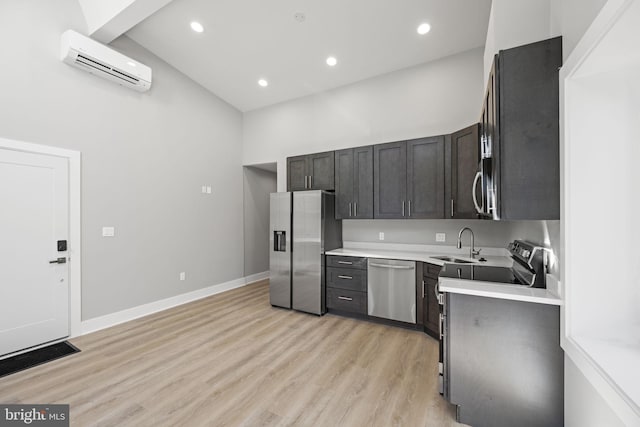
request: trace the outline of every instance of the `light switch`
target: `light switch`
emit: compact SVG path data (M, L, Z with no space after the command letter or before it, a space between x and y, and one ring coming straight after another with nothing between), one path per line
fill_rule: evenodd
M206 194L207 190L207 188L204 184L201 188L201 193Z
M207 194L211 194L212 190L212 187L211 186L207 186L206 188L206 192Z
M179 276L179 280L182 281L184 281L186 278L186 273L184 272L180 272Z
M436 242L445 242L446 240L446 234L444 233L436 233Z
M102 230L102 236L105 237L114 237L115 233L115 228L113 227L103 227Z
M384 232L379 232L379 240L383 241L385 237L384 236Z

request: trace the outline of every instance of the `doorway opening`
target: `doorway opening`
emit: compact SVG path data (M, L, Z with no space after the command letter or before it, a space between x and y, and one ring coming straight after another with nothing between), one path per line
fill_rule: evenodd
M277 162L243 166L244 186L244 275L248 282L269 278L269 225L270 193L277 192Z

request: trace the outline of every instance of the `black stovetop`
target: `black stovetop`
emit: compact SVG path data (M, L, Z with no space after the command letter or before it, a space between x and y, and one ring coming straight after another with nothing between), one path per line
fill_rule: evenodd
M492 282L504 284L514 284L523 285L516 277L511 268L505 267L486 266L476 265L452 264L445 264L444 268L441 271L439 277L459 279L479 281Z

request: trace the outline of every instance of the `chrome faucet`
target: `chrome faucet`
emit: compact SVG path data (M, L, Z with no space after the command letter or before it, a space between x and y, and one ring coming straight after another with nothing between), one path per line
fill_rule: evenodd
M474 259L476 255L479 255L480 251L481 250L475 250L474 243L474 234L471 228L467 227L463 227L459 232L457 244L457 248L460 249L462 248L462 242L461 238L464 231L467 230L471 233L470 258Z

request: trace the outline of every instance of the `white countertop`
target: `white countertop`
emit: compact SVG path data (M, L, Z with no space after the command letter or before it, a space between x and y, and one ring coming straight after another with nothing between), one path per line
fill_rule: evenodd
M471 260L467 248L460 250L454 247L448 246L414 245L376 243L344 242L345 247L325 252L328 255L346 256L393 259L425 262L442 266L446 262L432 257L445 255L464 260ZM562 305L562 299L555 293L548 289L531 288L519 285L500 284L493 282L488 282L449 278L439 278L439 291L511 300L556 305ZM511 267L513 262L506 249L498 248L482 248L481 254L474 260L473 265L482 265L502 267ZM477 261L481 257L485 258L486 262Z
M440 256L444 255L453 257L464 260L472 260L469 256L468 249L464 250L467 255L461 255L459 250L454 247L438 246L427 247L420 245L390 245L386 249L380 244L375 247L345 247L325 252L326 255L350 256L358 257L392 259L425 262L441 266L445 265L445 261L432 258L435 256ZM513 261L510 257L502 255L482 255L482 252L473 262L474 265L483 265L511 267ZM487 262L481 262L477 260L483 257Z
M519 301L553 305L562 305L562 299L548 289L532 288L526 286L510 284L503 284L492 282L449 278L439 277L438 288L440 292L446 292L477 296Z

